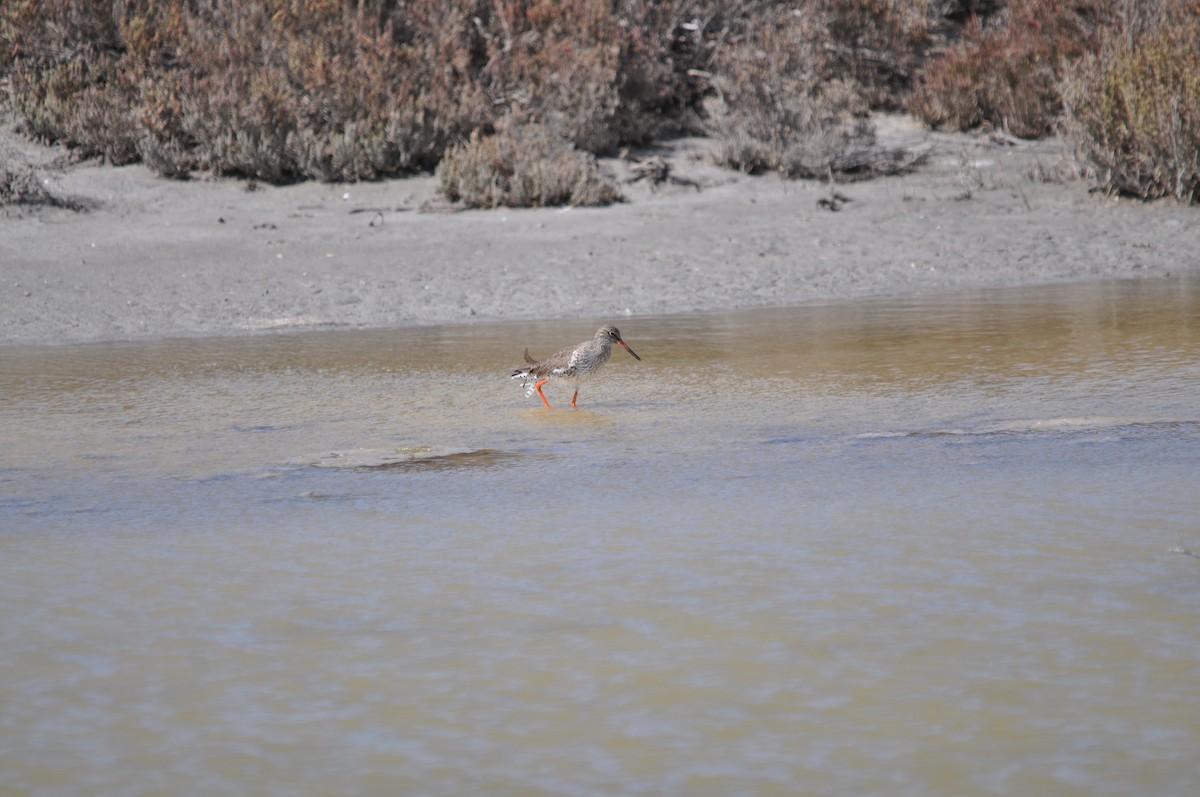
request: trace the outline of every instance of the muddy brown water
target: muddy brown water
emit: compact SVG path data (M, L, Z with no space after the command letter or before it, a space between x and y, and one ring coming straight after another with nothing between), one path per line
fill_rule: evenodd
M1200 560L1169 551L1200 543L1200 278L1169 278L712 314L0 349L0 792L16 794L828 795L1187 794L1200 779ZM644 361L619 352L569 411L570 388L550 386L551 413L507 378L527 344L536 355L587 337L611 319Z

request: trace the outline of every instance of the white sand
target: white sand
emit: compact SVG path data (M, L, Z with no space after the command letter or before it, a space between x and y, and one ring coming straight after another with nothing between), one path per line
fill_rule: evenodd
M90 163L43 171L56 191L93 205L87 212L12 205L0 211L0 344L51 343L173 336L242 334L267 328L341 326L366 327L515 318L606 318L673 312L1115 277L1155 277L1200 269L1200 217L1196 208L1115 199L1091 192L1088 180L1031 180L1030 170L1072 172L1061 141L999 144L978 136L930 134L905 117L880 118L881 138L932 147L930 161L910 175L836 186L850 200L837 213L818 206L831 187L816 182L747 176L715 168L703 157L708 141L686 140L657 151L673 161L677 173L704 187L628 185L628 203L608 208L452 212L438 197L433 177L345 185L317 184L250 189L244 180L202 178L182 183L158 178L141 166L116 168ZM0 158L43 165L62 153L32 145L12 134L10 123L0 135ZM627 164L611 159L603 167L627 178Z

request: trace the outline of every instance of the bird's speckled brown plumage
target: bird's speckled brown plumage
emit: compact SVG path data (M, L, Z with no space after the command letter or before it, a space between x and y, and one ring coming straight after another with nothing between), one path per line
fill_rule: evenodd
M612 343L617 343L636 359L641 359L622 339L619 332L614 326L606 325L599 329L593 339L571 348L559 351L540 361L535 361L526 348L524 356L527 366L516 370L512 373L512 378L519 379L526 388L526 395L530 395L536 390L546 407L551 407L541 389L546 382L553 379L571 382L576 387L571 406L575 408L581 384L594 374L610 359Z

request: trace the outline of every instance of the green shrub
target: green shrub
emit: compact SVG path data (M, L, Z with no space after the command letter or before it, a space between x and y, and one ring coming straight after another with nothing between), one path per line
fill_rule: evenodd
M1133 19L1106 32L1096 53L1084 59L1066 82L1067 130L1078 148L1095 167L1102 182L1108 189L1148 199L1169 196L1188 203L1200 200L1200 9L1187 0L1168 0L1162 4L1160 20Z
M571 142L543 124L505 121L494 135L484 135L475 130L469 140L448 149L436 172L446 198L475 208L607 205L620 200L621 196L615 183L601 174L593 155L575 149Z

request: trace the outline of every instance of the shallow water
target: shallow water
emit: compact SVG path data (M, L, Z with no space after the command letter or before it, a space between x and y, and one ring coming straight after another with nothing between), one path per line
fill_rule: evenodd
M506 378L527 344L536 355L591 335L599 321L426 328L0 350L0 792L17 794L828 795L1188 795L1200 777L1200 561L1168 550L1200 543L1200 278L1178 278L618 321L642 363L620 352L569 410L570 388L550 386L551 413Z

